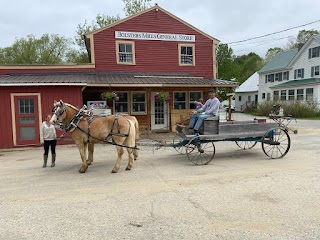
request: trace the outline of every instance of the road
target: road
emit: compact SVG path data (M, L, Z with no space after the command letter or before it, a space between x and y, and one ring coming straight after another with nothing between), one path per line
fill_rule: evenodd
M74 146L58 146L56 167L42 168L42 148L37 148L14 151L0 151L0 239L226 239L320 239L320 173L319 148L320 121L301 120L291 126L299 130L298 135L290 134L292 143L290 151L284 158L272 160L265 156L259 143L253 149L245 151L240 149L232 142L217 142L215 159L208 165L194 166L185 155L179 155L173 148L165 148L153 152L147 148L140 150L140 156L131 171L125 171L128 156L125 154L123 166L117 174L110 173L115 162L116 151L114 146L97 145L93 164L85 174L79 174L80 162L78 151ZM242 120L249 116L238 114L234 114L236 120ZM151 135L154 139L161 135ZM173 135L165 135L168 139Z

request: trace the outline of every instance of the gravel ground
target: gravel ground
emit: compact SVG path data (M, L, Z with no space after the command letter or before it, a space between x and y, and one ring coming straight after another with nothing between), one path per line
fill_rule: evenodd
M290 125L300 131L297 135L291 134L291 149L284 158L271 160L263 152L259 143L251 150L241 150L232 142L217 142L215 159L207 165L194 166L185 155L178 154L173 148L163 148L154 152L147 148L142 148L139 158L131 171L125 171L127 156L125 152L123 166L117 174L111 173L115 160L116 152L115 147L106 145L96 145L94 163L85 174L79 174L80 162L78 151L74 146L58 146L56 167L42 168L42 149L38 148L0 152L0 239L227 239L320 239L320 174L319 147L320 121L300 120ZM173 134L151 134L149 139L171 139ZM235 113L233 117L237 120L253 119L251 116Z

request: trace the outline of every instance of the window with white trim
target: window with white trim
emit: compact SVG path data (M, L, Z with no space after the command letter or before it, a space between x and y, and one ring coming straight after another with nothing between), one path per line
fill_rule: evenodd
M117 63L119 64L123 64L134 65L135 63L135 46L134 41L116 41L116 45Z
M195 45L193 44L178 44L179 54L179 65L182 66L195 66Z
M319 69L320 71L319 66L313 66L315 67L311 67L311 77L318 76L320 75Z
M307 88L306 91L306 100L309 101L313 101L313 88Z
M304 89L297 89L297 100L302 100L300 101L304 100Z
M285 71L287 72L283 72L283 80L289 80L289 71Z
M132 92L131 96L132 108L131 113L134 114L146 114L146 92Z
M262 99L265 99L266 95L265 93L262 93Z
M280 99L282 100L286 100L286 96L287 92L286 90L281 90L280 95Z
M279 99L279 91L274 91L273 94L273 99L274 101L278 101Z
M304 68L300 68L302 69L298 69L294 70L294 79L303 78L304 78Z
M117 94L119 98L120 99L115 102L115 112L118 113L128 113L128 92L117 92Z
M174 100L174 104L173 102L174 109L186 109L187 104L187 100L186 96L187 96L186 92L173 92Z
M189 108L191 109L195 109L196 105L195 107L194 101L199 101L199 99L202 99L202 92L196 91L192 91L190 92L189 93Z
M294 89L290 89L289 91L288 89L288 100L294 100L295 98L295 90Z
M309 53L308 57L309 59L311 58L315 58L320 56L320 46L312 48L309 48Z

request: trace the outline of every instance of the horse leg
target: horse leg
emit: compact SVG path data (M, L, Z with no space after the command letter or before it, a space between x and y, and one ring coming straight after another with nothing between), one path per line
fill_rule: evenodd
M88 157L87 161L88 165L91 165L93 161L94 146L94 143L89 143L88 146Z
M79 150L80 155L82 160L82 165L80 169L79 170L80 173L85 173L88 167L88 165L86 159L86 150L87 144L83 144L85 143L78 141L80 142L75 142Z
M136 161L138 157L138 149L133 149L134 162L135 161ZM129 154L129 153L128 152L128 154Z
M131 169L133 165L134 159L135 154L134 154L136 149L134 150L131 148L127 148L128 155L129 161L128 159L128 164L126 168L126 170L131 170Z
M122 164L123 158L122 160L122 156L124 152L123 147L117 146L116 145L118 157L115 165L112 171L112 173L117 173Z

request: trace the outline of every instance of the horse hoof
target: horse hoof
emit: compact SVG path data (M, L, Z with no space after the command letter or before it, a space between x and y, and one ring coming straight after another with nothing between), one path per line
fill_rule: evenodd
M131 168L128 167L124 170L128 171L132 169Z
M113 169L111 173L116 173L118 172L114 170Z
M86 171L81 168L79 169L79 173L85 173Z

